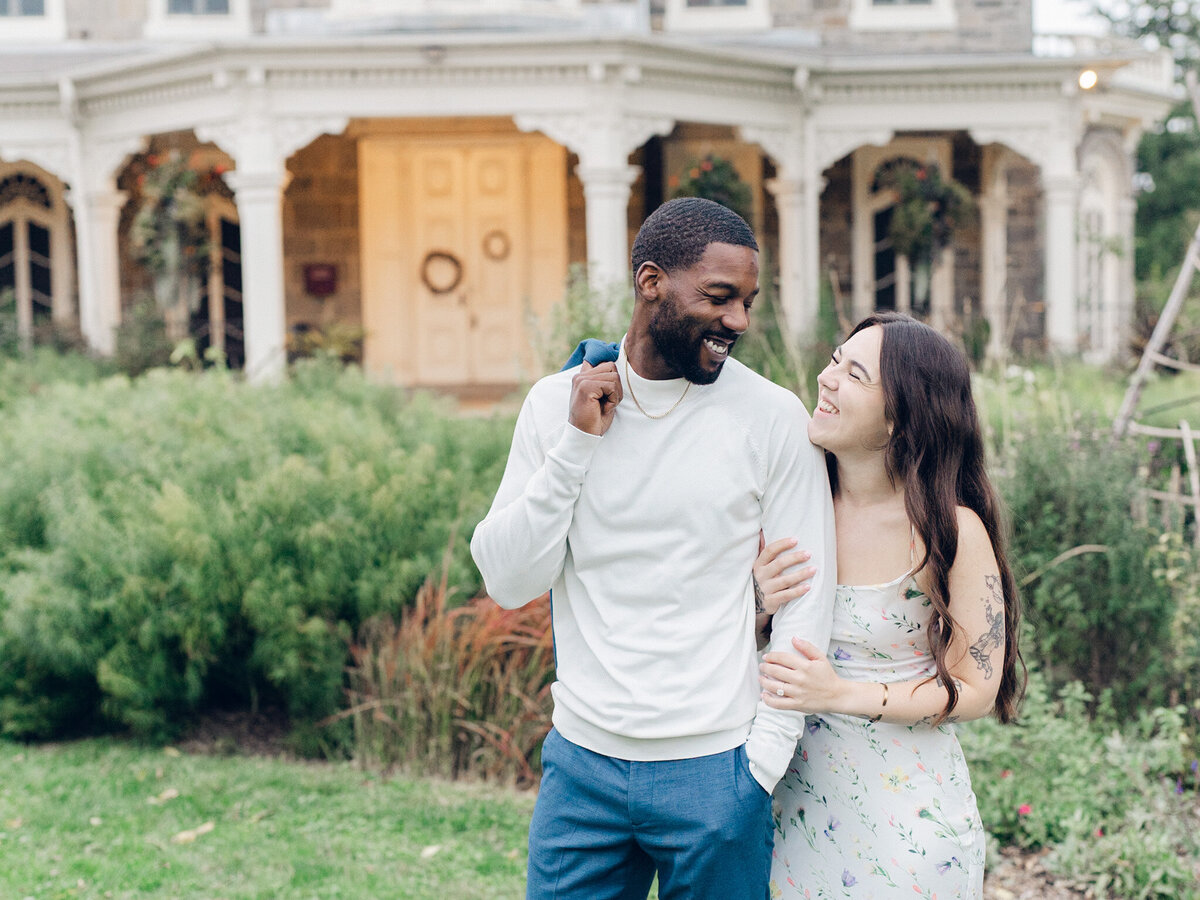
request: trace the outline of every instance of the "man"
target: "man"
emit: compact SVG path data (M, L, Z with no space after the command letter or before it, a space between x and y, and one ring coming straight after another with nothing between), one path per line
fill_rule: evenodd
M835 567L832 508L822 455L807 441L807 412L795 396L728 357L746 327L758 284L758 248L751 230L739 216L711 201L687 197L664 204L642 225L632 251L636 305L616 362L580 366L542 379L530 391L519 417L507 466L491 511L475 531L471 549L491 595L501 606L516 608L552 589L556 666L554 726L542 749L543 779L530 830L527 898L644 900L656 870L663 900L764 900L773 838L769 795L793 755L804 717L759 704L751 569L762 530L767 541L790 536L812 551L817 571L808 594L776 614L775 631L783 641L798 634L824 650L829 640Z

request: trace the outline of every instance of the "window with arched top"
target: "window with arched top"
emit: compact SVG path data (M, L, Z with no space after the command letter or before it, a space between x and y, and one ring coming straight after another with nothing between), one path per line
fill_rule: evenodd
M32 172L11 170L0 172L0 314L8 328L14 327L23 342L29 342L37 331L48 328L55 319L63 317L70 307L66 270L70 255L67 245L66 211L58 191Z
M902 206L894 175L906 169L950 171L950 142L946 136L902 136L893 138L886 146L862 146L852 154L852 255L853 311L855 316L862 317L876 310L897 310L919 316L939 325L946 321L953 301L953 275L952 254L943 251L915 260L906 255L901 241L915 223Z

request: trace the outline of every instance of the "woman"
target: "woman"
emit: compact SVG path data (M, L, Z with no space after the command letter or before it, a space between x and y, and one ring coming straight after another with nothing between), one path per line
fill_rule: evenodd
M796 756L775 793L775 842L770 896L783 898L936 896L940 900L983 897L984 837L968 772L951 723L991 715L1011 721L1023 686L1017 641L1019 610L1014 581L1004 555L994 492L985 473L982 442L965 357L934 330L906 316L883 312L861 321L818 378L819 400L808 429L812 442L825 449L835 504L838 574L833 633L827 656L806 642L793 640L798 653L768 653L761 667L764 702L773 707L811 713ZM769 612L804 590L787 570L800 560L789 540L765 546L753 571Z

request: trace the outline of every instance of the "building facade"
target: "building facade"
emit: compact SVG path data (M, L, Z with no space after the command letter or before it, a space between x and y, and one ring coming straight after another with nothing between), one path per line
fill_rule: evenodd
M340 327L362 328L366 369L398 383L499 396L531 374L529 314L546 315L576 264L597 288L626 282L631 235L644 216L701 168L731 167L748 198L745 211L762 237L788 327L803 341L827 301L848 321L879 307L916 311L947 332L983 334L989 355L1052 349L1107 361L1123 354L1132 313L1133 152L1142 133L1165 115L1174 97L1170 59L1091 39L1034 38L1027 0L104 0L0 0L0 295L10 297L22 335L75 324L95 351L112 353L115 329L140 296L161 296L161 284L139 247L140 214L175 166L189 170L208 238L190 250L205 255L182 327L257 378L280 372L291 339ZM973 214L919 263L895 244L898 167L956 182L970 194Z

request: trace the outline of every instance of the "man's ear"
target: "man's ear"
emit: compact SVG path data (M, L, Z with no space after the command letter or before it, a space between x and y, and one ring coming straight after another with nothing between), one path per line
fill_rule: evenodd
M651 261L645 261L639 267L634 276L635 287L638 295L644 300L653 302L661 296L667 276L665 271L655 263Z

